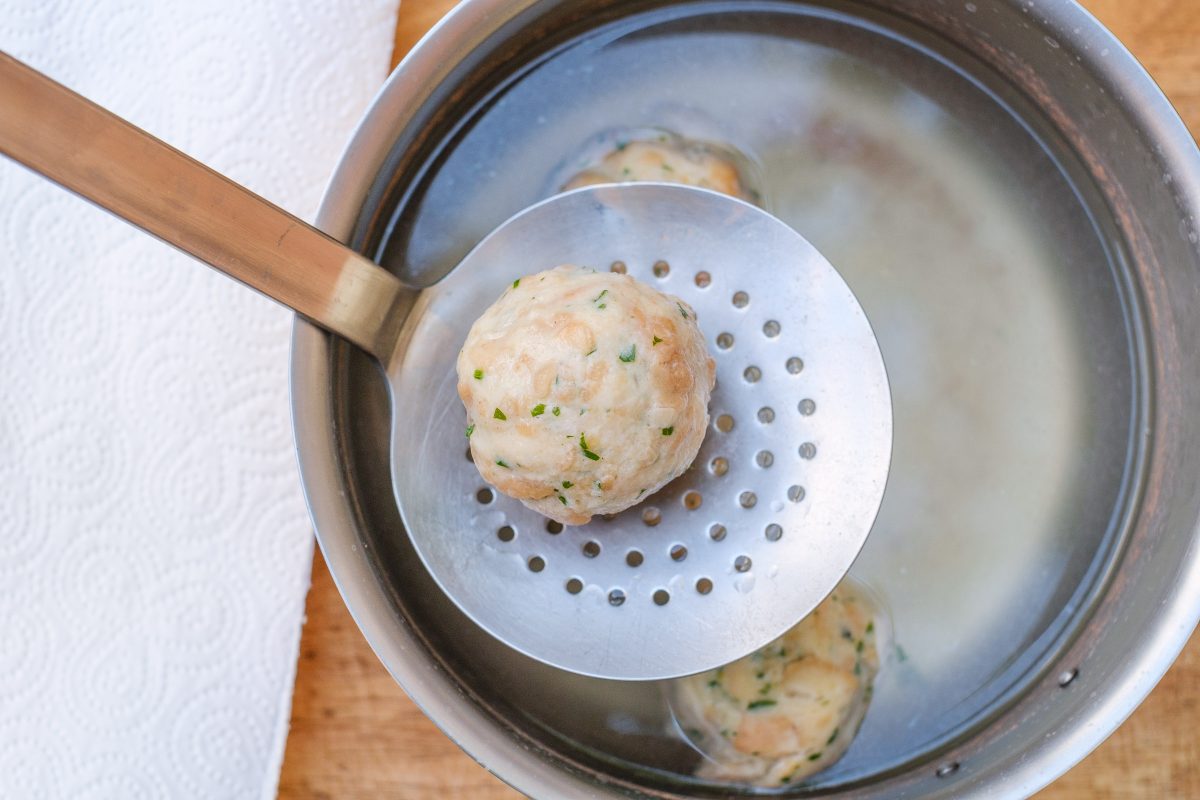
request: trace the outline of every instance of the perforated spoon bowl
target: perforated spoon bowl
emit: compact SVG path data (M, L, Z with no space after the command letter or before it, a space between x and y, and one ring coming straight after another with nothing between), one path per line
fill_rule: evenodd
M361 347L382 363L392 388L392 485L408 534L434 579L466 614L501 641L543 662L582 674L628 680L676 677L728 663L769 642L811 611L840 581L862 546L881 502L891 451L891 406L882 358L865 314L844 281L807 241L760 208L705 190L660 183L593 187L554 197L522 212L493 232L440 283L418 293L378 266L268 202L20 63L0 53L0 151ZM616 517L565 530L486 486L467 457L463 409L455 393L454 360L470 325L514 278L565 263L619 269L691 303L718 362L718 381L710 409L713 424L693 468L653 497Z

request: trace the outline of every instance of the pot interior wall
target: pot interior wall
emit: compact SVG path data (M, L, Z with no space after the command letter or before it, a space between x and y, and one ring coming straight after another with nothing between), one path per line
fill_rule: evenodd
M1137 490L1146 377L1139 307L1110 211L1081 161L1034 105L968 53L908 22L862 7L857 14L800 3L628 3L566 9L551 3L537 25L546 35L521 37L493 51L490 67L465 71L460 86L427 114L428 130L398 149L363 213L357 244L414 283L428 284L447 272L479 239L511 214L552 193L597 141L619 141L624 129L657 127L730 144L745 155L765 206L812 241L844 275L872 319L892 380L896 434L893 470L878 523L852 573L882 600L891 628L871 710L848 755L802 790L859 785L928 759L948 743L979 729L1035 681L1082 624L1117 554ZM343 348L336 362L335 383L343 456L365 540L397 612L476 701L563 761L664 792L685 783L697 756L675 733L658 685L611 683L564 674L517 655L480 632L441 595L411 551L390 494L387 389L367 358ZM696 524L726 523L731 537L750 536L725 509L700 508Z

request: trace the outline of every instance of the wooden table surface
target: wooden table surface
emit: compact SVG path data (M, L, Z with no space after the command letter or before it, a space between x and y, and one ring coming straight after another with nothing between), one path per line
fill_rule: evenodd
M320 554L315 559L296 683L290 731L280 783L280 796L288 799L382 797L416 800L455 798L498 800L520 797L464 754L431 724L387 674L361 636L339 597ZM1200 702L1200 636L1194 636L1182 656L1149 698L1113 736L1072 771L1037 796L1041 800L1141 798L1200 798L1200 739L1196 732ZM1084 0L1084 5L1118 36L1143 63L1173 101L1193 133L1200 132L1200 0ZM454 4L449 0L402 0L395 37L394 64Z

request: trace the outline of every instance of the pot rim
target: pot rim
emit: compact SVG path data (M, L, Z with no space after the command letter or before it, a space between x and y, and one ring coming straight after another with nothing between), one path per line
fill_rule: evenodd
M301 477L316 536L334 580L353 618L381 662L414 702L449 737L491 773L525 794L559 797L628 796L627 792L599 785L561 769L546 756L496 733L497 721L457 687L451 677L427 656L416 633L395 615L385 588L378 583L369 553L356 537L339 467L330 366L335 338L298 317L294 326L290 378L294 434ZM387 79L350 138L329 181L316 220L317 227L342 241L352 234L364 201L406 119L406 109L417 109L432 88L441 82L461 56L540 0L462 0L422 38ZM1171 597L1144 638L1146 645L1117 669L1108 690L1088 712L1065 721L1054 738L1026 751L1021 759L971 787L957 786L955 796L995 796L997 783L1014 796L1028 796L1054 781L1101 744L1143 701L1173 663L1200 620L1200 550L1193 546L1190 559L1181 565ZM1159 145L1161 161L1170 165L1182 206L1200 210L1200 150L1175 110L1142 65L1094 16L1073 1L1039 8L1043 22L1068 47L1093 56L1085 66L1118 92L1125 112ZM1200 543L1200 522L1190 529L1192 541Z

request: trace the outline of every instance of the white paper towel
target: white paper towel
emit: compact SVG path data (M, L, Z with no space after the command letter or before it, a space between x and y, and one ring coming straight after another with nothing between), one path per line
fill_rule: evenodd
M287 395L290 313L0 157L0 797L253 797L274 795L285 738L313 542L295 468ZM299 215L309 216L354 123L386 76L398 0L275 1L0 0L0 47Z

